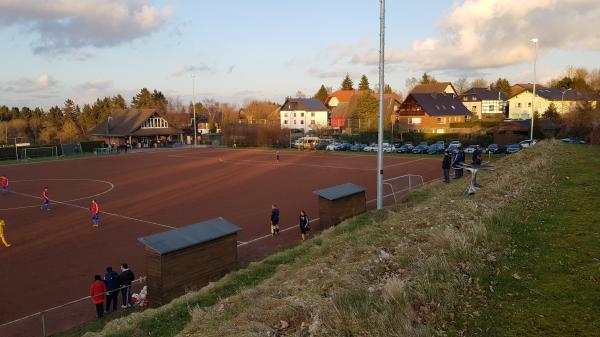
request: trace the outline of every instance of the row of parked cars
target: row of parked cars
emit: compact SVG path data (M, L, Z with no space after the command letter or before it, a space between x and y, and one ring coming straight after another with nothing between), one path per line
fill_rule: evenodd
M416 145L409 143L396 143L392 144L388 143L383 143L383 151L387 153L402 153L425 154L440 154L446 151L452 152L462 146L461 141L451 141L447 147L444 141L438 141L431 144L424 140ZM360 143L352 144L345 142L338 142L330 140L320 140L314 147L315 150L337 151L352 151L377 152L377 144L375 143L369 145ZM518 143L505 146L497 144L491 144L486 147L474 144L469 145L464 148L465 153L473 153L478 148L484 153L500 154L501 153L514 153L519 151L524 148L535 144L537 140L530 141L526 140Z

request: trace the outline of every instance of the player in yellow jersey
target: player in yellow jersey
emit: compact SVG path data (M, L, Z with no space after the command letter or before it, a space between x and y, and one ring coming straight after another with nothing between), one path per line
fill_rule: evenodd
M1 219L0 220L0 239L2 242L7 248L11 246L11 244L7 243L5 238L4 233L5 221Z

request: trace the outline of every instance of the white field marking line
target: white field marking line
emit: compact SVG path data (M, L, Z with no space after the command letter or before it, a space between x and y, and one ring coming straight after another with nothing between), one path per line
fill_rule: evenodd
M146 223L166 228L172 229L176 229L176 227L171 226L158 223L146 220L135 218L114 213L103 211L102 210L101 214L107 214L113 216L122 218L139 222ZM81 206L73 204L66 202L51 200L52 202L69 206L85 210L90 210L86 207ZM41 197L19 192L11 191L11 192L19 195L31 197L35 199L41 199Z
M243 242L237 245L237 247L243 246L249 244L262 240L266 238L274 236L272 234L268 234L260 237L258 237L249 241ZM296 225L292 225L292 226L282 229L281 228L279 232L285 232L287 231L299 227ZM309 223L320 220L320 218L316 218L311 220L310 219Z
M247 162L261 164L266 165L268 164L276 166L298 166L307 167L322 168L339 169L347 170L370 171L376 171L376 169L357 168L338 166L328 165L306 164L296 163L282 162L278 162L275 160L271 161L255 160L227 160L220 158L218 159L224 163L228 163L236 165L243 165L242 161L243 162Z
M105 191L89 196L69 200L59 201L62 202L71 202L95 198L102 195L108 193L114 189L114 184L110 182L101 180L91 179L83 179L85 178L78 179L74 179L66 178L64 179L40 179L18 180L11 182L14 183L25 182L48 181L88 181L104 183L110 185L110 188ZM0 211L7 211L39 207L39 205L32 205L30 206L23 206L10 208L6 208L0 209ZM9 190L9 193L13 192ZM59 202L58 200L54 202Z
M408 164L413 163L427 159L430 159L428 158L421 158L417 159L411 160L410 161L393 164L392 164L385 166L384 165L384 169L391 168L391 167L400 166Z

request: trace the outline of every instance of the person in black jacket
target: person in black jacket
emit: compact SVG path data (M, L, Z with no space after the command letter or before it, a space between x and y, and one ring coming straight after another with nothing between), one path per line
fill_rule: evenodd
M301 235L301 240L305 240L307 233L310 229L310 222L308 217L305 212L305 211L302 210L299 217L299 224Z
M119 290L120 286L120 279L118 274L110 266L106 268L106 273L104 277L104 281L105 281L108 294L106 298L106 312L110 311L111 303L113 311L117 309L118 297Z
M278 207L274 204L273 203L272 208L270 221L271 223L271 232L273 236L278 236L279 234L279 211Z
M121 291L123 302L122 308L126 308L130 305L132 292L131 291L131 285L135 278L133 272L129 268L127 263L123 263L121 266L122 271L119 277L121 287L122 287Z
M444 180L445 184L450 182L450 176L451 160L451 156L449 151L445 151L444 154L442 165L443 172L444 176Z

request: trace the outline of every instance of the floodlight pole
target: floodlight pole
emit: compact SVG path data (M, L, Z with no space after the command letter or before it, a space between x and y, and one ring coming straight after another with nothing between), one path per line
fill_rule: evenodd
M195 104L195 74L193 74L191 75L192 79L192 89L193 93L192 97L193 113L193 119L194 137L194 146L198 145L197 144L197 124Z
M534 122L535 107L536 93L536 68L537 58L538 42L538 38L534 38L531 40L534 44L534 74L533 91L532 106L531 121L531 125L530 142L533 142L533 134L534 130L533 128Z
M567 89L562 92L561 99L561 115L564 114L564 97L565 93L569 91L570 90L572 89L570 88Z
M383 134L384 122L383 124L384 114L384 89L385 85L384 76L384 56L385 34L385 0L380 0L380 39L379 62L379 102L378 125L378 143L377 166L377 209L383 209Z

